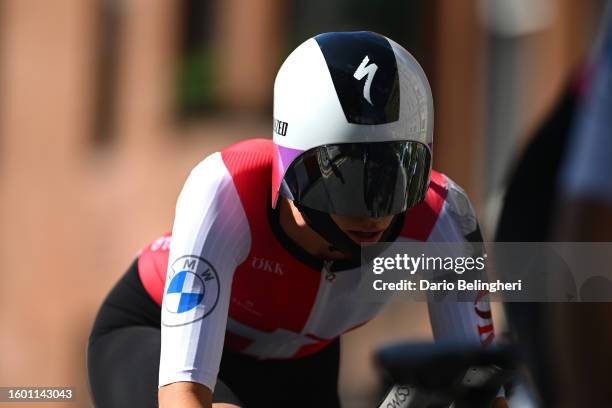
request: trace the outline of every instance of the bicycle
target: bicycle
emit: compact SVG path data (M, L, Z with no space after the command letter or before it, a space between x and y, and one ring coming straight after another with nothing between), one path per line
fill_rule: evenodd
M496 346L484 348L478 345L469 345L459 342L440 342L436 343L405 343L387 346L379 350L375 355L376 363L383 372L385 377L395 384L377 407L382 408L441 408L445 407L462 408L468 407L472 408L491 407L501 387L512 379L515 373L516 359L514 350L508 346Z

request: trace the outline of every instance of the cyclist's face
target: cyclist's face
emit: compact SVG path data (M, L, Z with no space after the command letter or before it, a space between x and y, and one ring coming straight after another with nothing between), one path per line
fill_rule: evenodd
M384 231L389 227L393 219L393 215L377 218L366 218L342 216L334 214L330 214L332 219L347 236L357 243L368 242L378 242L382 236Z

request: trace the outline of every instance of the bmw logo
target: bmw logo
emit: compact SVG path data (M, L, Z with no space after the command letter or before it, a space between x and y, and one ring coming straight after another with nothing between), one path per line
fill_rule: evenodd
M161 322L166 326L178 326L194 322L202 319L212 312L218 301L220 286L217 273L211 264L203 258L189 255L178 258L173 262L169 272L167 285L163 300L164 310Z

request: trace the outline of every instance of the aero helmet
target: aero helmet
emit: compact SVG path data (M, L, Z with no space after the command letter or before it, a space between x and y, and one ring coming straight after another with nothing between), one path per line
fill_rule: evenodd
M422 68L410 53L392 40L373 32L333 32L318 35L304 42L288 56L278 72L274 87L274 114L273 139L275 150L272 174L272 205L276 208L280 195L292 200L310 226L337 248L353 255L360 249L333 222L329 214L357 217L378 217L401 214L424 199L428 187L431 168L433 129L433 105L430 87Z

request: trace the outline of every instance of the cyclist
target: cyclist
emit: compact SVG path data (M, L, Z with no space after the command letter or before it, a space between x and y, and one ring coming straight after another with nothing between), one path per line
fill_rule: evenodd
M178 198L172 234L163 236L145 248L102 305L90 337L88 368L93 397L98 406L155 406L158 386L161 407L259 406L326 407L340 406L337 390L340 335L367 322L377 314L384 304L365 302L353 293L359 281L360 243L384 241L466 241L481 240L477 222L466 194L449 177L432 170L433 103L429 84L418 62L404 49L389 38L370 32L323 33L304 42L284 61L275 80L273 140L253 139L237 143L207 157L192 170ZM487 300L481 295L472 302L432 302L428 308L435 338L454 338L489 344L495 338Z

